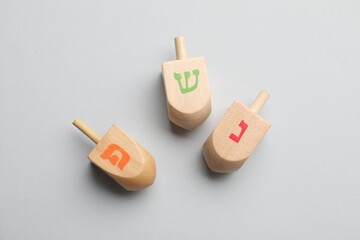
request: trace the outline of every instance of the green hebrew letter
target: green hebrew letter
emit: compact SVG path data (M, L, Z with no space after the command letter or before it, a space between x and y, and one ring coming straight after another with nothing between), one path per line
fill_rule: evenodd
M185 80L185 89L183 86L181 81L182 77L180 73L176 73L175 71L174 76L175 80L178 81L179 87L182 94L184 94L190 92L191 92L196 89L198 85L198 81L199 71L198 69L194 69L192 72L192 73L195 77L195 84L192 86L190 88L188 83L191 75L189 71L184 72Z

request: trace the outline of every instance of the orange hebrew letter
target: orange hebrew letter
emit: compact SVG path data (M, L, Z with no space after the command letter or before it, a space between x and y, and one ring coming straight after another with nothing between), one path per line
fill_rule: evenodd
M123 170L125 166L126 166L130 159L130 155L122 148L119 146L115 144L110 144L100 157L104 159L105 160L109 160L113 166L114 165L118 162L118 165L117 165L120 170ZM118 155L113 154L114 152L115 151L119 151L121 154L121 160Z

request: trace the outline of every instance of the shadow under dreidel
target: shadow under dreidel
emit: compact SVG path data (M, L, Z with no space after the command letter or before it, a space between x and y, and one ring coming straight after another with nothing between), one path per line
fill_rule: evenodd
M179 136L187 136L192 132L195 130L188 130L180 127L176 125L170 121L169 122L171 129L172 133L173 133Z
M126 197L134 197L139 195L145 190L139 191L128 191L124 188L121 186L109 176L100 169L95 165L91 163L89 166L91 174L91 179L93 179L95 184L99 185L102 189L107 189L109 192Z
M220 180L220 179L224 180L229 178L232 174L226 174L222 173L214 172L210 169L206 163L205 159L203 155L202 148L200 152L199 150L199 156L197 161L202 171L201 170L202 175L211 179L213 179Z

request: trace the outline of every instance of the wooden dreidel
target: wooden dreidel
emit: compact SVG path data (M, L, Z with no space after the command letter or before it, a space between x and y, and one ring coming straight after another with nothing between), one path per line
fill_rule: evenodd
M190 130L195 128L205 121L210 114L211 110L211 102L210 91L207 72L204 57L200 57L187 59L185 45L183 37L176 37L175 40L176 56L177 60L165 62L162 64L164 87L167 100L167 107L169 120L182 128Z
M81 120L77 119L72 123L93 141L97 144L88 156L91 162L100 168L128 191L137 191L149 186L153 183L156 175L156 168L154 159L145 149L131 138L123 131L115 125L113 125L103 138L102 138L85 124Z
M263 119L257 114L269 97L268 93L262 90L249 108L238 101L234 101L232 105L228 110L206 141L203 146L203 154L207 164L210 169L215 172L226 173L238 170L254 150L257 145L264 136L270 127L270 123Z

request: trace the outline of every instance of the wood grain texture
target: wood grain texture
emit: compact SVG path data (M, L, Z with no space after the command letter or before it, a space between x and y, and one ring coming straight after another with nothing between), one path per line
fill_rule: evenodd
M182 60L169 61L162 64L164 88L167 101L167 107L169 120L182 128L190 130L195 128L207 119L211 112L211 106L210 87L209 87L207 71L204 57L199 57L190 59L186 59L185 47L184 45L183 38L177 38L175 41L177 48L177 58ZM175 78L175 74L181 78L181 80Z
M203 153L206 163L212 171L224 173L231 172L238 170L255 149L270 127L270 124L259 116L253 111L238 101L234 101L234 102L210 135L203 146ZM237 142L230 138L231 135L238 136L243 130L243 134L238 142ZM245 132L239 125L242 121L246 128Z

